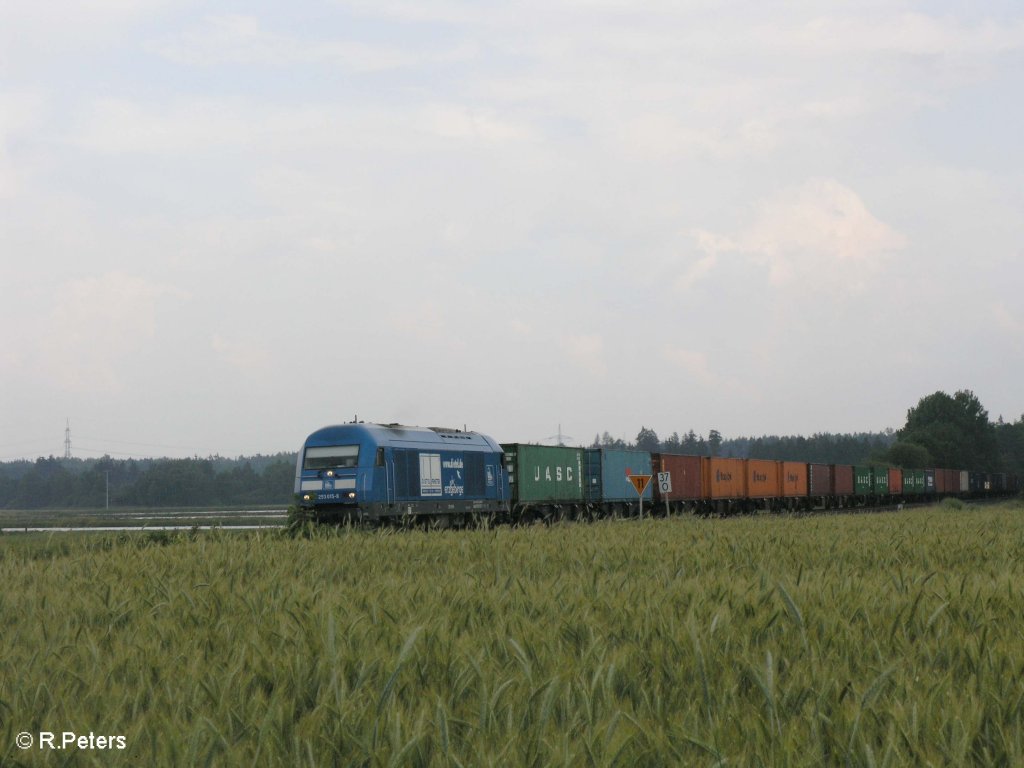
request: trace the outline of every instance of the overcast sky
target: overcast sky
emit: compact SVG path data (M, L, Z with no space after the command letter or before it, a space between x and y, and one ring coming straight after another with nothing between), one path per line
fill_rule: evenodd
M993 418L1024 414L1024 4L1013 2L635 2L422 2L399 0L276 3L103 0L41 3L6 0L0 14L0 459L63 453L65 419L71 418L73 456L234 455L294 450L316 428L353 419L476 428L503 441L544 440L559 430L586 444L600 431L633 440L641 426L730 436L876 430L903 425L907 408L935 390L973 389Z

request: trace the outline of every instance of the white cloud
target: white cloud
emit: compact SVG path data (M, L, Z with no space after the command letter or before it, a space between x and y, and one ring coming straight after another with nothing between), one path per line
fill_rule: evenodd
M590 374L599 377L605 377L608 372L603 337L598 334L571 334L561 337L561 348L576 365Z
M354 72L370 72L411 66L418 60L416 55L400 48L372 45L356 41L312 41L276 34L265 29L257 17L238 15L207 16L201 26L185 31L176 37L151 43L149 47L155 52L174 62L195 66L212 66L226 63L249 65L271 65L278 66L299 63L333 64Z
M120 272L112 272L99 277L89 277L58 284L46 295L47 306L52 307L31 339L18 339L25 361L31 372L61 389L74 392L119 392L137 357L156 337L158 304L163 297L182 299L180 291L145 278Z
M221 360L245 373L256 374L266 373L273 363L273 357L270 351L264 346L249 339L227 338L220 334L215 334L210 341L211 347Z
M347 72L370 73L415 67L431 63L471 60L479 52L475 45L465 44L438 49L424 42L421 47L399 46L348 39L308 39L277 33L266 28L261 19L251 15L227 14L208 16L198 24L174 35L148 43L147 48L173 62L191 66L210 67L227 64L281 67L298 64L339 67Z
M266 410L257 424L271 444L303 418L318 423L339 401L339 381L358 411L412 408L428 422L441 403L485 413L490 432L543 437L562 419L579 435L594 430L633 433L653 407L687 425L689 402L702 402L699 417L726 431L755 430L801 391L824 429L837 397L846 402L871 385L851 361L816 375L805 363L851 332L885 329L906 316L916 347L963 348L970 332L1006 342L1022 336L1014 296L1019 277L1021 189L1016 138L1022 13L1006 4L907 14L882 0L723 5L710 0L499 3L383 1L234 9L183 3L65 3L5 5L0 44L5 89L0 104L0 317L18 340L0 350L4 389L23 399L79 389L113 412L156 395L177 410L168 428L215 433L213 421L180 417L196 402L209 412L243 411L225 396L234 373L259 369L260 398L289 405ZM470 378L485 369L503 399L409 389L408 370L435 366ZM299 401L283 358L318 361ZM197 383L187 398L166 368L200 381L213 364L221 373L219 392ZM644 362L664 389L621 371L625 355ZM189 287L188 311L162 322L180 301L167 284ZM921 353L910 374L926 380L938 364ZM900 293L905 278L924 275L928 291ZM960 305L972 328L940 314ZM357 382L350 355L373 376ZM849 286L877 285L848 302ZM190 435L155 441L194 445ZM620 407L607 408L611 381Z
M424 108L421 113L420 123L425 130L444 138L462 140L480 140L488 142L500 142L533 138L533 132L528 125L516 123L502 118L493 110L474 108L456 104L436 104Z
M83 122L73 136L74 143L84 149L110 154L137 153L182 153L218 147L244 147L252 144L254 124L227 104L211 100L207 100L166 106L115 99L101 99L93 103Z
M841 288L845 291L857 291L865 287L883 268L890 254L906 247L906 238L872 215L858 195L851 189L832 179L813 179L795 187L782 190L761 203L756 219L750 226L735 235L724 235L699 230L694 233L707 259L715 259L718 254L732 252L742 254L756 264L767 267L770 283L779 289L793 285L804 290L810 283L821 289ZM679 278L685 286L694 267Z
M991 313L992 318L997 328L1014 337L1019 346L1024 337L1024 318L1009 309L1004 303L1000 302L992 308Z
M12 146L22 142L37 130L41 122L45 101L44 95L36 89L21 89L23 90L0 92L0 199L13 197L24 183L29 167L28 161L15 155Z
M695 383L703 389L747 399L758 397L756 388L750 384L743 382L731 375L715 371L707 353L703 351L671 344L662 347L660 354L661 359L675 369L683 372L691 383Z
M763 39L766 44L790 50L796 49L814 53L837 54L893 53L920 56L967 54L991 55L1024 48L1024 23L1001 24L989 19L976 24L968 24L952 16L936 16L918 13L885 14L873 19L865 19L861 17L823 16L787 30L767 29Z
M713 386L718 383L718 377L711 372L706 353L676 346L665 346L662 351L662 358L686 372L690 376L706 386Z

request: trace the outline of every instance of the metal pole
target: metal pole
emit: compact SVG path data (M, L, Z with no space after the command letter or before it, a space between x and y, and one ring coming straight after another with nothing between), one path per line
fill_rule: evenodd
M106 481L106 508L109 512L109 470L105 471Z

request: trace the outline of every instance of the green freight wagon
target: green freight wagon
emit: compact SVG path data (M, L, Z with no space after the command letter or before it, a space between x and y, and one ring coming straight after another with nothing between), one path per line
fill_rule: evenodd
M875 495L889 496L889 484L888 467L872 467L873 479L873 483L872 490Z
M874 486L874 478L872 466L854 466L854 493L858 495L868 496L872 495Z
M578 504L584 501L584 449L526 444L502 444L505 455L505 461L513 504Z
M925 487L925 474L924 470L916 469L905 469L903 472L903 492L905 496L916 496L924 493Z

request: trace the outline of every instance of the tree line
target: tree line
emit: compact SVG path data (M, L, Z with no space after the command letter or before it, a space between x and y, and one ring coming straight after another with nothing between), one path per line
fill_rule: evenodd
M296 454L281 453L276 455L228 459L221 457L174 459L113 459L108 456L97 459L40 458L33 462L21 461L0 464L0 509L49 509L104 508L109 503L111 507L169 507L283 505L291 503Z
M926 396L907 412L906 424L898 430L844 434L821 433L810 436L771 436L724 438L718 430L711 430L706 437L690 430L661 439L652 428L642 427L632 443L605 433L596 435L592 447L614 447L684 454L848 464L886 464L907 468L933 467L1024 474L1024 414L1016 422L993 421L976 396L966 389L950 395L940 391ZM60 459L51 457L28 461L0 463L0 509L36 509L103 508L108 503L113 507L162 507L287 505L292 499L295 453L232 459L219 457L176 459Z
M1015 422L1006 422L1001 415L993 422L975 394L969 390L961 390L952 395L939 391L922 398L917 405L908 409L906 423L898 430L844 434L821 433L810 436L773 436L725 438L716 430L711 430L706 438L690 430L682 435L675 431L667 439L660 439L654 429L642 426L633 442L613 438L607 431L596 436L591 447L618 447L657 452L839 464L880 464L906 468L946 468L1024 474L1024 414Z
M613 438L606 432L595 437L591 447L613 447L679 454L798 461L817 463L857 464L866 462L885 453L897 440L893 431L846 434L818 433L810 437L766 435L758 437L748 436L725 438L716 430L711 430L706 438L691 429L681 436L675 431L667 439L661 440L654 429L643 426L633 442Z

